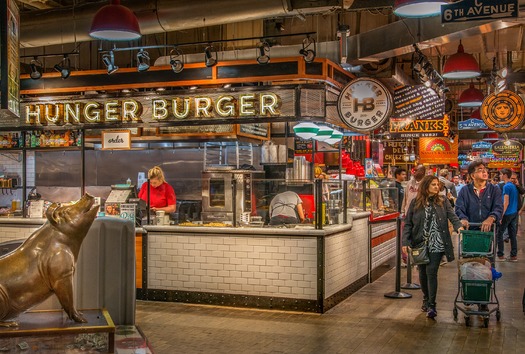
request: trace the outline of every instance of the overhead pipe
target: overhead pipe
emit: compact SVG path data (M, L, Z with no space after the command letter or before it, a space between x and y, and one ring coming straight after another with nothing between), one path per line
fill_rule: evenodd
M293 8L294 1L288 0L247 0L238 5L232 6L232 0L216 0L203 2L182 0L130 0L121 3L134 12L138 19L142 35L161 33L217 25L277 17L290 16L301 14L316 13L332 9L334 4L338 4L339 0L325 0L312 3L306 8ZM34 11L27 13L21 13L21 47L28 48L94 40L88 34L93 16L103 6L107 4L106 0L93 3L88 3L51 10Z

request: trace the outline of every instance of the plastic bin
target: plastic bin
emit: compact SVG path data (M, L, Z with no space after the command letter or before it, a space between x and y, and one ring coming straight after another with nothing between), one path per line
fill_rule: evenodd
M464 230L462 233L462 239L461 248L463 253L470 253L485 254L491 252L491 243L494 236L493 232L485 232L479 231Z
M491 289L493 282L492 280L471 280L461 279L463 294L463 300L468 302L469 301L474 301L489 302L490 298Z

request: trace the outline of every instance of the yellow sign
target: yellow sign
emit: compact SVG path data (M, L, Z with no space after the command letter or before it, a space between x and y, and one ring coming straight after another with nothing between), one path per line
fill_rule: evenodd
M434 165L437 164L458 164L458 142L457 137L452 142L447 138L419 138L419 149L420 163L426 163Z
M483 102L480 110L482 119L489 128L499 132L505 132L513 130L521 126L524 118L525 104L519 95L509 90L505 90L497 94L493 93L486 97Z

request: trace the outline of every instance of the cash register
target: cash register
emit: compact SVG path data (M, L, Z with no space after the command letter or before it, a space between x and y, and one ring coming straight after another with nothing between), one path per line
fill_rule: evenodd
M138 198L135 185L127 184L117 184L111 186L111 191L105 202L104 206L105 216L116 216L135 221L137 226L141 225L142 216L146 208L146 203L142 200Z

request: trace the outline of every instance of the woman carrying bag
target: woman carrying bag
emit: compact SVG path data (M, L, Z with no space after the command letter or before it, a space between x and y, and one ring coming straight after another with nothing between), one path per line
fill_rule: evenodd
M445 255L449 262L454 259L454 251L448 224L449 219L456 231L463 230L462 224L454 212L448 199L439 194L440 190L440 182L437 176L425 176L420 183L419 189L416 197L411 203L406 215L403 233L403 250L407 252L407 246L411 247L413 251L426 243L426 249L421 252L427 251L428 259L418 262L419 276L423 297L422 311L427 312L427 317L432 319L437 316L436 305L436 298L438 281L437 274L442 256Z

